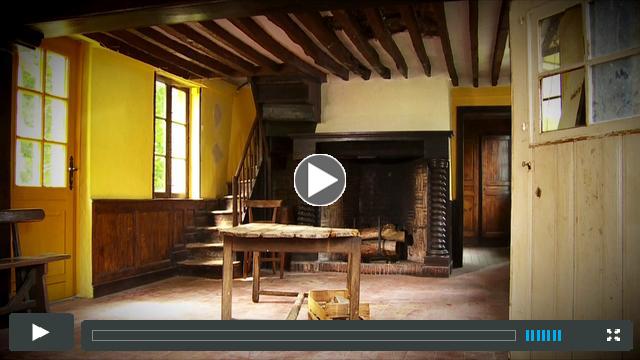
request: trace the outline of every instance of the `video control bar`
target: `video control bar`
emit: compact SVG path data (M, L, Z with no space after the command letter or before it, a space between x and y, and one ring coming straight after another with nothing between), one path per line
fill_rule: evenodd
M82 349L89 351L155 351L188 350L208 351L269 350L313 351L322 350L346 351L351 350L361 351L442 350L480 351L627 351L633 348L633 326L631 321L474 321L418 320L414 321L398 320L363 321L297 321L263 320L230 321L144 320L88 320L82 322Z

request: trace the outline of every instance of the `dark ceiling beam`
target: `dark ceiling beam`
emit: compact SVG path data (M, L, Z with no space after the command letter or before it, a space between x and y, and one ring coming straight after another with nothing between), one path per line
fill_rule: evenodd
M399 72L401 73L404 78L408 78L408 68L405 59L391 36L391 34L385 25L379 9L375 8L368 8L363 10L366 17L373 30L375 36L385 50L393 59Z
M493 86L497 85L500 73L500 70L506 46L506 42L509 31L509 16L510 0L503 0L501 6L498 26L497 31L492 58L491 82Z
M185 57L218 73L223 74L228 77L233 77L238 75L237 69L234 69L213 58L195 50L188 46L178 41L172 39L165 34L153 28L141 28L131 32L153 42L157 45L169 51L180 53ZM240 70L240 75L246 76L252 74L241 69Z
M398 7L402 18L409 33L414 49L426 75L431 77L431 66L430 61L427 55L422 36L418 24L414 9L408 5L403 5Z
M214 42L189 26L185 24L176 24L161 28L173 36L204 52L217 60L237 69L247 75L254 74L258 70L256 66Z
M229 19L230 22L270 53L284 62L294 66L302 72L322 81L326 81L326 74L313 66L307 63L285 47L272 37L258 24L252 18L240 18L236 19Z
M341 63L351 71L359 75L367 81L370 77L371 71L364 65L358 61L339 39L335 33L323 20L321 15L316 12L303 12L294 14L296 18L300 21L307 30L311 32L318 41Z
M387 79L391 78L390 70L381 63L379 55L369 42L363 30L356 20L348 11L342 10L334 10L332 13L335 20L340 24L341 28L354 45L371 66L382 78Z
M262 67L270 69L271 71L278 72L282 65L277 63L245 43L230 33L213 21L206 21L198 24L206 31L206 33L210 36L221 43L232 49L238 53ZM189 25L193 28L198 25Z
M172 64L166 60L154 57L145 52L139 50L120 40L103 33L92 33L83 35L89 38L96 41L106 48L120 53L124 55L143 62L150 65L186 79L194 78L194 74Z
M449 37L449 33L447 27L446 17L444 8L444 4L441 0L440 2L435 2L430 5L432 5L435 17L438 23L440 38L445 59L449 75L452 82L453 86L458 86L459 82L458 76L456 71Z
M469 0L469 24L470 34L471 56L472 67L473 87L479 87L478 74L478 62L479 64L478 55L478 0Z
M349 71L342 65L329 56L318 46L312 40L286 13L274 13L266 16L268 19L282 29L292 41L299 45L307 55L314 59L316 64L326 69L330 72L344 80L349 80Z
M109 32L109 35L118 39L128 44L128 45L155 57L160 58L164 60L188 71L202 78L211 78L223 75L222 74L216 73L199 65L185 59L179 56L175 53L170 52L126 30L117 30L115 31Z
M157 25L205 21L213 19L249 17L274 12L324 11L334 9L360 8L366 6L386 6L395 5L398 1L402 3L419 3L425 0L312 0L308 1L290 0L203 0L112 0L108 1L74 1L70 4L62 6L57 2L43 2L35 6L28 2L16 2L12 4L12 17L8 21L12 26L31 25L42 32L45 37L52 37L91 32L104 32L126 28L136 28Z

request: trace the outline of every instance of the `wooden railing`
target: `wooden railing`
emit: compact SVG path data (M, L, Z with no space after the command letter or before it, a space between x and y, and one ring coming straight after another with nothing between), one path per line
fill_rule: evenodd
M260 108L256 101L256 116L244 147L240 161L232 180L233 227L242 223L245 212L245 202L251 198L261 167L264 161L268 161L268 153L265 133L261 121L261 113ZM254 96L255 101L255 88L253 88Z

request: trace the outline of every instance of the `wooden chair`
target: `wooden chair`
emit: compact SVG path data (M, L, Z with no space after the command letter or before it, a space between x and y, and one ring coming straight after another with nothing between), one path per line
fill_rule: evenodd
M71 255L63 254L46 254L35 256L22 256L21 252L20 239L18 228L18 223L42 221L45 216L43 209L10 209L8 210L0 210L0 224L10 224L11 231L12 253L9 258L0 258L0 271L8 271L15 269L16 294L12 297L6 305L0 306L0 315L5 315L10 313L29 310L35 312L48 312L48 302L46 284L47 263L56 261L69 259ZM9 293L11 289L0 289Z
M283 202L282 200L247 200L245 203L247 207L249 218L249 223L277 223L279 210ZM281 252L282 253L270 253L270 256L266 257L261 257L259 263L266 262L271 262L273 274L276 274L276 263L279 263L280 278L283 278L284 274L285 258L285 253ZM255 220L253 209L272 209L271 220L261 221ZM243 277L246 277L251 266L251 262L252 252L244 252Z

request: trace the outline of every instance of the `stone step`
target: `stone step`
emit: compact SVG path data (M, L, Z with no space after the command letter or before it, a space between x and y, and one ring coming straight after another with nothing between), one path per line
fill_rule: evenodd
M208 278L221 278L223 265L222 258L203 258L199 259L189 259L178 262L178 270L181 275L205 277ZM241 277L241 261L233 261L233 268L234 278Z
M188 243L185 245L185 249L191 250L196 249L222 249L223 247L223 243L221 242L196 242L192 243Z
M198 226L196 227L187 227L185 230L184 237L185 243L210 242L216 242L219 238L219 231L220 227L216 226Z

